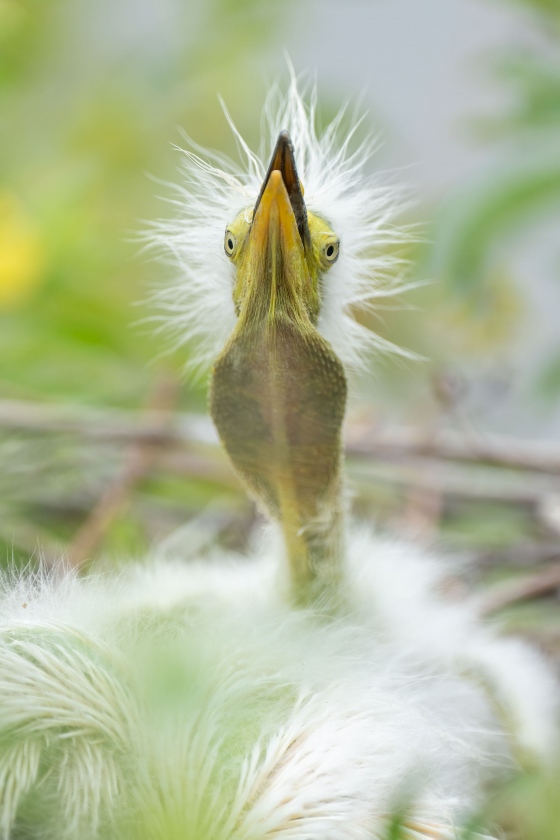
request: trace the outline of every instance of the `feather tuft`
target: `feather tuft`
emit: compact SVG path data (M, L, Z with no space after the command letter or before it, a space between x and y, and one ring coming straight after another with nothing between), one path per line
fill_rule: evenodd
M448 604L439 592L443 575L440 563L408 546L380 540L364 529L349 543L348 610L335 621L322 621L313 611L293 610L277 596L277 547L272 543L249 558L216 557L188 565L159 560L107 578L37 577L4 580L0 607L0 828L4 838L25 827L33 837L79 837L111 840L189 838L208 840L261 840L272 839L369 840L388 836L395 812L402 815L402 837L452 840L462 817L476 806L485 779L513 766L519 739L536 760L545 760L556 737L557 685L538 656L480 625L474 605Z

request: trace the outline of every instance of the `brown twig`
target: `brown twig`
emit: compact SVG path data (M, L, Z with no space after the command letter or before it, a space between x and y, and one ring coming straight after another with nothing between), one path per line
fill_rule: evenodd
M157 408L145 409L141 411L129 411L117 409L101 409L79 406L4 400L0 400L0 426L15 431L40 434L51 433L72 434L105 441L137 443L142 442L172 445L194 443L215 445L218 441L217 433L208 417L192 414L174 414L171 418L167 411Z
M532 599L555 591L560 589L560 563L557 563L538 573L517 581L503 585L495 592L489 594L483 599L480 609L481 615L490 615L516 603Z
M506 566L523 568L530 567L543 566L560 560L560 541L530 541L524 540L507 546L496 548L487 548L476 553L476 568L490 568L498 566Z
M349 455L370 457L396 458L418 456L476 464L483 464L518 470L526 470L551 474L560 474L560 448L557 443L528 440L503 436L468 436L448 430L439 430L428 435L416 428L398 427L387 429L376 429L369 425L363 426L357 425L348 429L346 450Z
M67 564L78 569L85 563L102 540L109 527L121 511L137 483L150 472L160 452L166 424L170 421L171 411L177 397L177 385L169 380L165 380L158 383L149 402L151 409L156 412L160 426L161 437L144 438L133 442L127 453L123 469L107 487L91 512L76 534L67 552ZM159 431L154 426L154 432Z
M348 471L353 481L364 489L376 484L391 486L407 493L412 487L420 491L441 493L448 500L467 500L513 504L534 509L547 494L558 492L558 478L540 473L525 471L517 477L494 468L474 465L460 465L455 463L412 456L403 462L384 461L380 459L366 459L362 455L362 459L348 459Z

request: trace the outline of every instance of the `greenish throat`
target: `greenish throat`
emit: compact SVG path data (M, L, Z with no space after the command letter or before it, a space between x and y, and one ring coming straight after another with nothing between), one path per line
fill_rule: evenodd
M296 600L306 601L322 592L336 587L341 575L342 547L341 460L341 429L346 405L346 380L342 365L330 346L315 329L301 333L294 323L255 324L232 337L215 363L211 384L210 411L228 455L249 492L266 512L281 525L289 561L292 586Z

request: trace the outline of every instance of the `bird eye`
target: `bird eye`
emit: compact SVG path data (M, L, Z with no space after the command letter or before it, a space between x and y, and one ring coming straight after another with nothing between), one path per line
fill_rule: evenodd
M334 263L337 259L339 254L339 240L331 240L324 245L323 251L324 257L326 261L330 264Z
M229 230L226 230L224 242L224 247L226 255L230 257L233 255L237 242L235 235Z

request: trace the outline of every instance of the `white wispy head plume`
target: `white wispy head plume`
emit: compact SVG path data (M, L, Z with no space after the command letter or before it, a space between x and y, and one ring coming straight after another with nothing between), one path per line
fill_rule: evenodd
M235 318L232 296L234 269L223 249L224 230L244 208L252 209L260 191L279 132L287 128L292 139L299 176L304 187L306 207L327 220L341 241L339 258L326 277L318 327L347 366L359 368L371 347L412 356L358 323L353 316L356 310L374 306L376 299L393 295L407 287L398 278L405 265L394 248L412 237L411 229L395 224L406 203L402 188L385 185L367 169L376 147L375 139L356 140L363 118L354 118L352 127L344 133L346 107L322 130L318 129L316 87L299 80L290 67L291 80L285 93L278 84L270 90L263 111L260 151L254 153L240 135L224 104L224 112L238 143L240 163L201 148L188 138L190 149L183 150L182 180L169 200L175 210L175 217L152 225L145 240L171 267L171 279L153 295L162 312L162 326L174 335L177 345L189 342L194 350L189 364L203 366L216 357L233 329Z
M0 579L0 837L133 840L382 840L387 837L396 809L402 819L402 838L457 840L461 818L477 805L484 780L512 765L519 746L524 754L543 761L556 739L557 686L544 662L529 648L503 639L481 625L472 606L447 604L439 593L443 571L437 562L407 546L383 542L364 530L349 541L348 610L333 623L311 611L291 609L277 594L277 554L271 545L250 558L219 557L188 565L158 561L106 578L47 575Z

